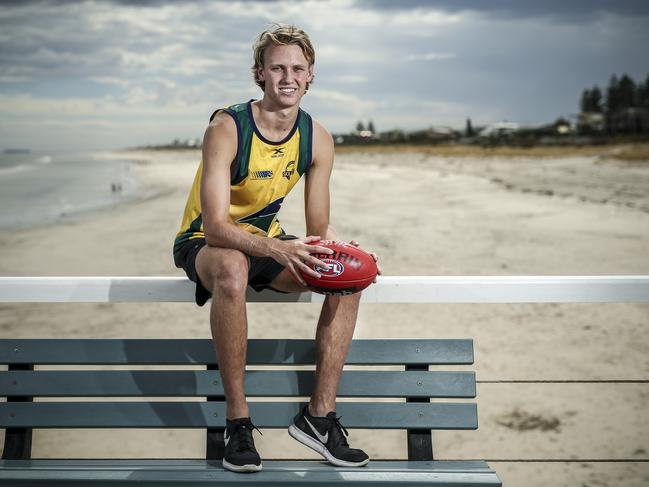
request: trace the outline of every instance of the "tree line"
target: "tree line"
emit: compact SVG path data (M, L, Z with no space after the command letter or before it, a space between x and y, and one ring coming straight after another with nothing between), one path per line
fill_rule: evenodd
M361 120L359 121L356 126L356 131L360 133L367 130L368 131L375 133L376 131L374 124L372 120L369 120L369 121L366 127Z
M580 104L581 112L608 113L614 113L627 108L639 108L637 107L649 108L649 75L644 83L636 83L629 75L625 74L618 78L615 74L611 78L604 94L596 84L590 89L585 89L582 94Z
M597 85L583 91L580 102L581 113L599 113L604 117L605 129L608 133L623 132L644 132L649 130L649 74L644 82L635 82L628 74L624 74L620 77L612 75L605 90L601 90Z

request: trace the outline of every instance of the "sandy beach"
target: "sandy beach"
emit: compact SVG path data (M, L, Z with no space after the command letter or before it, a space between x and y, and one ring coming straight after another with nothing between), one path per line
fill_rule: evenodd
M488 157L417 152L343 151L337 156L332 183L332 221L341 239L357 239L364 248L378 252L384 275L614 275L649 274L649 161L622 161L604 154L578 153L548 157L516 155ZM649 427L646 422L649 385L636 383L564 384L479 383L478 388L479 431L441 431L432 435L436 459L489 459L506 486L643 486L649 484L649 463L556 462L548 463L498 462L511 459L649 459ZM439 337L475 339L477 381L516 380L646 380L649 376L649 305L634 304L363 305L354 336L378 338ZM0 275L185 275L172 264L171 247L200 156L199 151L131 151L118 154L135 161L133 169L148 196L140 201L67 218L55 224L13 232L0 231ZM209 337L208 309L189 304L99 304L0 305L0 337L59 337L182 338ZM205 449L203 431L69 432L39 430L34 433L34 457L202 457ZM281 305L249 304L249 337L313 337L319 309L317 305ZM405 458L405 433L353 430L350 442L364 449L374 458ZM262 456L279 458L275 447L280 444L285 458L313 457L283 431L265 431L256 442ZM304 235L302 189L298 186L288 198L279 216L287 232ZM285 315L267 312L285 306Z

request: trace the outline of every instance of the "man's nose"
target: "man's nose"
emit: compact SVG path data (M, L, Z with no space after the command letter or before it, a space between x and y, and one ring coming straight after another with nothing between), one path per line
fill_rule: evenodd
M290 68L285 70L284 71L282 80L286 82L290 82L293 80L294 76L295 73Z

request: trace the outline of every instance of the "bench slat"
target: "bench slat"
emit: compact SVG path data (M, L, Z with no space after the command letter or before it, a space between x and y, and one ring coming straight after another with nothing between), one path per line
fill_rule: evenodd
M187 428L223 427L225 423L225 402L209 402L14 402L0 404L0 427L69 428ZM346 427L355 428L390 429L477 429L477 408L475 403L376 403L360 402L356 403L338 402L337 413L344 418L343 423ZM279 428L287 427L303 405L296 402L272 402L268 403L250 402L249 407L254 422L258 427Z
M140 486L179 486L208 485L229 486L245 484L254 485L259 483L300 487L310 487L314 485L326 485L347 481L360 481L364 486L391 487L414 481L423 485L452 485L456 487L466 487L478 485L502 486L496 474L484 461L429 461L421 462L373 460L363 468L335 467L321 461L305 461L263 460L264 469L260 472L248 475L238 474L224 470L219 461L191 460L172 460L10 460L0 461L0 483L7 486L12 481L37 482L43 480L53 486L85 485L89 482L101 482L102 486L135 483Z
M211 339L204 339L0 339L0 364L21 363L54 365L75 364L117 365L121 364L164 365L216 364L216 357ZM473 364L473 341L469 339L444 339L440 340L422 339L395 339L365 340L359 339L352 342L346 363L351 365L380 364L390 365L409 364ZM248 364L253 365L271 365L275 364L298 365L314 364L314 340L252 339L248 341Z
M223 385L218 371L202 371L156 370L152 371L27 371L0 372L0 396L85 397L106 396L224 396ZM338 397L460 397L475 398L476 392L474 372L416 372L394 371L344 371L338 390ZM256 370L246 372L245 387L247 396L310 396L313 388L314 371L262 371Z

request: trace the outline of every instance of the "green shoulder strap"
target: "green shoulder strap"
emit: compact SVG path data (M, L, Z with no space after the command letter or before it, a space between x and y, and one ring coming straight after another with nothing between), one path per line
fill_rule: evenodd
M301 176L308 171L312 161L312 150L313 128L313 124L311 116L306 112L300 109L299 123L298 128L300 132L300 146L299 148L298 173Z
M232 116L235 122L237 129L238 143L236 159L231 171L231 184L234 185L239 183L247 176L252 139L253 130L252 125L249 120L249 113L247 107L247 102L230 106L223 110Z

